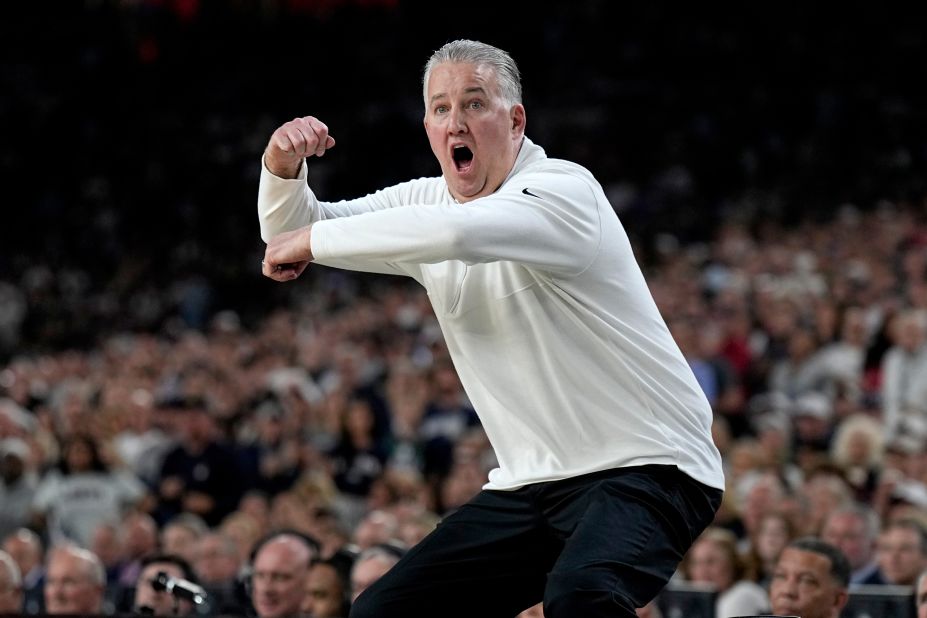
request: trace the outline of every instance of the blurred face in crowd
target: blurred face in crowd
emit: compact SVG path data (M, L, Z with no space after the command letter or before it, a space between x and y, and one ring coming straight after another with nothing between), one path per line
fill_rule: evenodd
M275 618L297 614L301 606L306 592L306 580L313 555L309 548L300 540L283 535L266 543L259 551L255 558L252 577L253 589L253 604L259 618Z
M46 609L49 614L97 614L101 612L104 592L104 583L91 562L67 550L57 550L52 552L49 560L44 591Z
M917 530L906 527L892 527L883 532L879 539L877 552L879 565L883 575L889 584L902 585L914 585L918 576L927 566L927 557L921 544L921 539Z
M197 543L194 551L195 561L193 566L200 581L206 584L218 584L231 581L235 578L239 567L239 555L236 542L220 534L212 533L201 538Z
M23 598L22 589L17 576L11 569L14 561L8 555L4 560L0 560L0 614L17 614L21 612ZM10 562L9 566L6 561Z
M41 542L31 533L27 531L20 531L6 538L4 541L2 549L8 553L16 563L20 570L22 576L25 576L42 563L43 560Z
M840 549L848 559L851 567L854 571L866 566L872 559L875 547L874 540L868 537L864 519L854 513L836 513L827 519L821 534L822 540Z
M836 618L847 601L847 591L832 577L830 559L819 553L788 547L781 554L773 574L769 590L772 612L776 614L801 616L803 618Z
M193 550L197 540L197 533L186 525L175 524L166 526L161 533L161 548L164 553L182 557L189 562L194 562Z
M317 563L310 568L307 578L305 595L300 610L312 618L338 618L343 616L343 601L346 593L341 579L334 566L324 563Z
M784 516L777 513L767 515L761 521L759 531L756 538L757 550L758 555L768 564L777 559L778 555L791 539L788 524Z
M509 104L502 97L495 69L485 65L446 62L434 66L428 79L424 124L431 147L441 167L444 178L453 197L461 203L495 193L513 167L523 138L525 125L525 110L521 104Z
M177 603L175 613L175 600L172 594L165 590L155 590L152 584L158 574L163 572L171 578L185 579L183 571L177 564L169 562L153 562L145 567L141 572L137 581L134 604L135 609L147 608L153 611L157 616L187 615L192 612L193 606L189 601L181 599Z
M390 570L397 560L390 559L385 556L374 555L356 562L352 569L351 576L352 603L365 590L377 580Z
M720 591L724 591L733 584L733 566L728 555L719 544L712 540L703 538L697 541L692 548L688 566L688 578L691 582L712 584Z

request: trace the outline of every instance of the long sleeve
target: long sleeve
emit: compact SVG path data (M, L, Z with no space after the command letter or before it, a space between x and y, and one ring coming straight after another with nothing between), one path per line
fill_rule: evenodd
M333 259L348 263L353 259L406 263L435 263L454 259L470 264L498 261L511 261L564 276L575 275L588 266L599 246L600 236L599 203L587 180L567 173L528 174L518 176L495 194L468 203L414 205L376 211L345 218L323 220L313 226L312 235L313 254L321 263Z

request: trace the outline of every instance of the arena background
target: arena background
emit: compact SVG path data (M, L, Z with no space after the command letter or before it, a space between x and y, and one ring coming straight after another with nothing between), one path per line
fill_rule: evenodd
M260 243L255 210L259 155L274 127L298 115L316 115L328 123L339 145L311 167L312 184L325 199L356 196L399 181L439 173L421 126L420 70L430 52L451 38L476 37L509 50L522 67L529 135L553 156L571 159L589 167L609 192L645 262L662 232L683 243L710 239L722 221L741 220L765 228L832 216L843 203L870 210L883 200L920 207L925 191L925 34L917 19L872 5L866 10L754 3L721 13L699 7L583 0L566 3L502 2L476 7L393 0L257 1L148 0L7 4L0 25L0 173L4 190L4 223L0 228L0 283L4 300L3 352L91 345L111 329L166 329L183 324L201 328L217 310L231 309L250 324L295 293L259 277Z

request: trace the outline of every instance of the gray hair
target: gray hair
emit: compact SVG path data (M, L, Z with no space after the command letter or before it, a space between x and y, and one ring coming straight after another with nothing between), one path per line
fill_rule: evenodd
M18 566L11 556L6 552L0 549L0 566L6 570L8 574L8 584L14 588L20 588L22 582L20 570Z
M443 63L463 63L489 67L494 70L502 97L508 105L514 105L522 102L522 90L520 73L515 62L507 52L487 44L470 40L455 40L444 45L433 54L425 65L423 76L423 97L427 106L428 86L430 75L434 67Z
M852 503L838 507L829 514L825 520L825 527L829 521L838 516L843 515L850 515L855 517L863 523L866 537L869 541L873 541L878 537L881 527L880 518L876 511L864 504L854 502Z
M106 573L105 568L98 556L90 550L71 544L63 544L53 548L52 555L58 555L67 554L81 561L84 565L83 572L94 585L102 586L106 586Z

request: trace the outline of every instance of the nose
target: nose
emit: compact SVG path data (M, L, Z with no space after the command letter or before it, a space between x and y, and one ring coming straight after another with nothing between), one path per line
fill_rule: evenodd
M451 111L448 126L448 130L450 134L458 134L467 132L467 125L463 114L457 107Z

